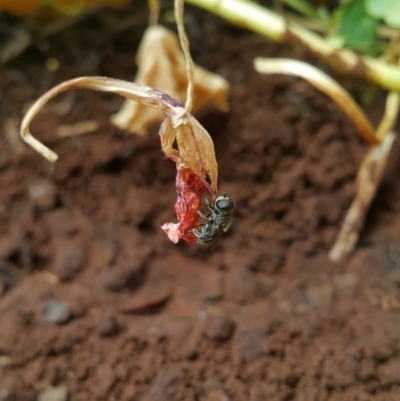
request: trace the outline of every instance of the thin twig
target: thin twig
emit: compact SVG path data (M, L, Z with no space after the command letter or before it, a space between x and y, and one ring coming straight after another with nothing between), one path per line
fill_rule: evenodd
M73 89L90 89L105 92L115 93L126 98L137 101L149 107L157 108L172 116L181 116L184 109L181 104L167 95L152 88L129 82L111 78L94 76L92 77L81 77L66 81L54 87L41 96L30 108L25 115L21 123L20 134L23 140L41 154L49 161L54 163L58 160L58 155L31 135L29 128L30 123L39 111L54 97L62 92Z
M376 137L381 141L383 141L384 137L392 130L397 120L400 104L400 96L399 92L390 92L387 96L385 110L384 115L376 131Z
M158 23L160 11L160 4L159 0L148 0L148 5L150 13L149 20L149 25L152 26L157 25Z
M383 142L371 148L365 157L359 170L357 178L357 193L347 213L335 243L329 253L329 259L335 262L339 261L353 251L354 247L358 241L359 235L364 223L365 216L380 184L384 169L387 163L389 154L396 136L394 132L389 132L384 138Z
M187 96L185 104L185 113L190 113L192 109L193 105L193 99L194 77L194 65L193 60L190 53L189 42L185 31L183 19L184 5L184 0L175 0L175 15L179 37L181 45L186 61L186 68L188 83L187 92Z
M376 131L376 135L379 140L382 141L386 134L392 130L396 123L398 117L400 105L400 93L397 91L390 91L386 99L386 102L384 115ZM400 38L400 31L399 30L395 36L392 39L389 47L387 51L387 59L392 63L400 67L400 56L399 52Z

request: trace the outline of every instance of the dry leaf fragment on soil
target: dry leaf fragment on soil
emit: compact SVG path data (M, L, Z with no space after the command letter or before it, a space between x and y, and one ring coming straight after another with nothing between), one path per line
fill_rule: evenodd
M147 28L138 51L137 57L138 71L135 82L151 87L166 93L173 98L183 102L186 96L188 82L185 64L185 59L179 45L178 39L174 33L158 25ZM194 69L194 88L193 111L197 110L209 102L222 111L228 111L227 95L230 84L222 77L209 72L195 64ZM163 121L163 115L160 110L148 108L138 103L127 99L119 112L112 116L111 121L118 127L141 135L145 134L147 127L153 123Z
M197 227L198 215L204 190L208 190L214 199L217 192L217 181L218 171L213 142L209 134L191 114L187 113L181 103L168 95L149 87L121 80L104 77L82 77L66 81L51 89L43 95L30 107L21 124L20 132L22 139L51 162L55 162L58 158L57 154L37 140L29 133L29 126L32 120L48 101L58 94L70 89L83 88L115 93L139 103L145 107L160 110L165 114L165 119L159 131L163 155L176 163L177 169L176 187L178 196L175 207L179 222L178 224L167 223L162 227L171 240L175 243L182 239L189 243L195 242L194 235L187 231ZM173 147L176 141L177 147Z

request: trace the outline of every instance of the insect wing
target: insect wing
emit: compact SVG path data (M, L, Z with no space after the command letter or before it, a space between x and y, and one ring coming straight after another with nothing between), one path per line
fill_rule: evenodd
M218 230L215 236L215 237L212 242L212 246L211 251L213 251L219 239L222 235L225 232L223 227L222 224L218 224Z

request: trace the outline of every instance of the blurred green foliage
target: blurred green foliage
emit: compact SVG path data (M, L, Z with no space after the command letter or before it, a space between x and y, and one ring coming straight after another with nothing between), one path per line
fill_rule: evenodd
M379 22L378 18L372 16L367 12L366 5L366 0L352 0L337 10L339 17L337 20L339 24L339 28L338 33L343 39L345 46L366 54L375 53L378 37L377 30Z
M400 28L400 0L338 0L334 1L324 0L280 0L287 6L301 14L308 19L318 23L332 45L339 48L347 47L365 55L377 56L387 50L387 41L380 39L378 33L378 27L383 24L395 29Z
M365 0L366 8L367 13L375 18L382 19L389 26L396 28L400 28L400 0Z

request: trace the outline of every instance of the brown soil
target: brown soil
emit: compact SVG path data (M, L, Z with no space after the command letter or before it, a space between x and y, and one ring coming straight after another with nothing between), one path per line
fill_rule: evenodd
M38 42L13 61L0 67L1 119L3 130L0 152L0 400L85 401L90 400L309 401L400 400L400 220L399 145L395 149L383 185L372 208L356 251L346 262L334 266L326 258L353 194L355 175L366 148L353 126L327 99L302 81L279 76L260 76L251 68L254 56L298 56L262 38L231 26L193 9L187 10L191 47L197 63L223 75L231 82L231 111L224 115L208 108L197 116L214 138L220 173L219 187L237 202L231 231L222 238L213 252L203 246L170 243L159 226L174 219L174 164L161 158L157 126L143 139L120 132L108 122L108 116L119 108L122 99L89 91L77 91L58 97L35 121L31 130L61 156L54 168L32 150L21 146L12 133L28 104L47 89L65 79L81 75L103 75L131 79L135 73L134 54L147 19L143 4L123 11L102 11L47 39ZM55 127L92 119L100 124L96 132L64 139L55 138ZM49 56L60 60L60 69L50 73L44 66ZM128 15L137 15L130 26L122 25ZM368 109L373 116L380 116L382 106Z

